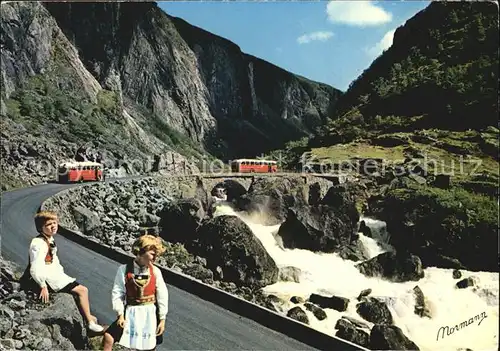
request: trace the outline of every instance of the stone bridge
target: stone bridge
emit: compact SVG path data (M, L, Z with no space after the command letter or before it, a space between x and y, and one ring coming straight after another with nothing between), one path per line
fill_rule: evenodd
M178 176L159 176L155 179L158 185L172 196L176 198L187 198L196 197L203 194L211 194L212 190L217 186L221 186L235 188L240 188L244 192L248 191L254 179L264 177L277 177L300 178L307 185L317 184L321 189L326 189L336 184L342 183L346 180L345 176L332 174L313 174L301 173L249 174L234 173L224 174L208 174Z

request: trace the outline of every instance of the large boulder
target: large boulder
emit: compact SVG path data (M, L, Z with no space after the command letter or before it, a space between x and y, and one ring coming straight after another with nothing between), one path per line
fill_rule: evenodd
M329 206L337 210L341 210L353 223L358 223L360 217L358 210L356 206L356 198L360 196L359 191L359 187L354 184L350 183L346 183L333 186L329 189L321 201L321 204Z
M315 317L319 320L325 320L327 317L327 315L325 311L321 308L312 303L308 302L305 302L304 305L305 308L311 312L312 312Z
M289 317L305 324L309 324L309 319L306 313L301 307L297 306L295 307L294 307L287 312L287 316Z
M299 283L302 272L299 268L291 266L285 266L287 267L283 267L279 268L279 280L282 281L287 281Z
M73 212L73 216L76 223L80 229L84 233L88 233L92 231L96 228L101 226L101 222L97 213L85 207L77 205L72 208Z
M161 229L160 236L166 240L172 242L179 242L185 244L191 243L196 238L196 231L205 217L205 212L201 200L193 198L188 199L182 199L171 203L167 203L159 213L160 220L159 225Z
M384 324L393 325L393 318L391 313L386 303L376 298L369 297L365 298L361 302L356 305L356 310L358 314L366 320L373 323L378 324Z
M419 347L415 343L405 336L400 328L396 326L392 325L375 325L372 329L370 335L370 342L369 349L374 350L419 350Z
M336 336L354 343L367 348L369 347L369 340L370 338L368 333L354 324L350 321L344 318L340 318L337 322L334 329L337 329Z
M275 283L278 279L279 270L271 256L267 252L263 245L254 235L251 230L238 216L222 215L209 220L205 221L198 231L196 245L193 247L200 256L206 257L208 267L214 270L218 267L221 267L224 274L224 280L233 282L239 285L243 285L261 287Z
M286 221L279 228L278 235L282 238L285 248L295 248L306 249L311 251L332 252L336 252L348 245L355 239L355 232L357 225L349 216L340 209L336 210L330 206L324 205L316 206L300 206L289 209Z
M305 183L302 177L255 177L247 193L240 197L237 202L237 206L242 210L249 212L261 212L267 214L267 221L269 225L278 224L284 221L287 215L288 208L300 205L304 205L308 203L308 197L309 187Z
M385 252L374 257L357 265L356 266L360 272L369 277L382 277L395 282L417 281L424 277L424 273L421 261L419 257L406 253L399 254L392 252Z
M320 295L314 293L309 296L309 301L323 308L330 308L342 312L346 311L348 307L350 301L348 298L338 297L333 295L329 297Z

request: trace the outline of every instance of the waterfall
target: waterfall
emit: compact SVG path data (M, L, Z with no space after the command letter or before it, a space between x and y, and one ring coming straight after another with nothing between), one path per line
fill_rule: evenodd
M325 320L319 322L313 314L300 304L308 316L311 327L330 335L334 335L336 331L334 327L338 319L345 315L364 321L371 327L373 324L364 320L356 311L357 297L362 290L370 288L372 292L370 296L377 297L386 302L393 316L395 324L402 329L403 333L423 350L456 350L462 348L481 350L497 349L499 322L498 288L499 278L498 273L462 271L463 277L474 276L480 280L475 288L458 289L454 286L458 280L453 278L451 269L425 268L425 277L416 282L393 283L383 279L363 276L355 266L356 262L343 259L335 253L320 253L299 249L285 249L275 235L281 225L265 226L260 214L249 214L234 211L230 206L222 205L217 207L215 215L236 215L247 224L274 260L279 268L291 266L299 269L299 282L279 281L262 289L267 294L274 294L285 301L282 307L284 311L298 305L288 302L292 296L299 296L307 299L312 292L327 296L334 295L351 299L348 308L344 313L331 309L324 309L327 315ZM360 239L371 257L392 249L388 243L390 237L384 222L369 218L361 218L371 230L373 238L360 234ZM432 318L417 316L414 312L415 300L412 289L417 285L421 288L430 306ZM448 327L448 331L443 338L438 336L441 327ZM480 324L474 318L483 313L487 316ZM471 317L474 323L465 326L464 321L469 322Z

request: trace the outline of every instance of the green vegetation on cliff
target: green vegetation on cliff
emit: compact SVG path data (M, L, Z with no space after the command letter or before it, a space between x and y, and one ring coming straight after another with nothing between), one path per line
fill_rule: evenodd
M482 129L497 123L498 113L498 6L492 2L434 2L396 30L392 46L380 56L351 84L349 89L340 99L330 122L312 144L324 146L352 140L359 137L372 137L378 134L434 128L450 130Z
M52 60L45 72L31 77L23 82L22 86L14 91L6 101L6 114L12 121L22 124L31 135L44 136L50 139L79 144L83 144L90 141L99 148L120 157L126 156L131 158L149 154L153 151L143 140L135 123L125 116L123 103L128 111L134 111L135 119L139 121L139 127L151 134L146 138L158 145L164 142L164 147L188 156L203 157L204 151L187 137L176 131L150 111L126 99L122 102L118 92L103 89L99 90L95 98L91 98L83 86L77 73L64 55L62 44L55 42L52 52Z
M391 242L399 249L406 249L417 253L426 265L443 265L443 261L450 257L455 258L468 269L494 271L498 269L497 258L497 245L498 207L495 199L478 194L471 193L458 187L446 190L427 186L411 186L405 189L395 189L387 192L383 200L371 206L376 209L380 206L381 211L379 215L388 224L388 228L391 233ZM452 260L448 259L448 266Z
M432 167L433 162L437 162L442 172L447 172L453 163L458 167L465 164L465 169L452 175L459 178L468 178L473 170L477 174L486 172L498 175L499 132L496 127L498 116L498 6L492 2L475 3L459 2L433 2L427 8L416 15L396 30L392 46L374 61L350 86L347 92L341 96L328 123L317 131L317 135L310 139L287 144L283 149L272 152L270 156L285 155L284 167L293 168L304 153L314 162L342 162L354 157L382 159L391 162L408 158L428 158ZM481 163L476 169L475 163Z

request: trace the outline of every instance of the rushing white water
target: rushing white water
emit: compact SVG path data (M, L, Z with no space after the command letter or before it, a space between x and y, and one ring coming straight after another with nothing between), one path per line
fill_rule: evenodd
M309 311L304 308L312 327L331 335L335 335L334 325L343 314L364 321L356 312L356 298L362 290L370 288L372 292L370 296L378 297L386 301L396 324L406 336L418 345L421 350L453 350L469 348L475 350L498 350L499 306L499 277L498 273L461 271L463 277L475 276L480 280L476 288L458 289L454 286L458 280L453 278L451 269L430 268L424 269L425 277L416 282L395 283L377 278L370 278L363 275L355 268L355 262L342 259L336 254L317 253L299 249L283 249L275 237L280 225L268 226L263 225L258 214L249 215L235 212L231 207L224 205L218 207L215 215L236 215L249 226L279 267L293 266L301 270L300 283L280 281L263 289L266 294L274 294L287 301L293 296L299 296L307 299L312 292L327 296L334 295L351 299L347 311L341 312L331 309L324 309L328 317L321 322ZM371 258L392 248L385 243L389 237L383 222L368 218L362 218L372 231L373 239L360 234L360 238ZM417 284L429 302L432 318L420 317L414 313L415 300L413 290ZM476 319L466 327L460 324L484 312L487 317L480 322ZM286 302L283 307L285 311L297 304ZM448 326L448 332L443 333L442 327ZM459 326L459 330L450 331L455 325ZM372 323L365 321L371 328Z

